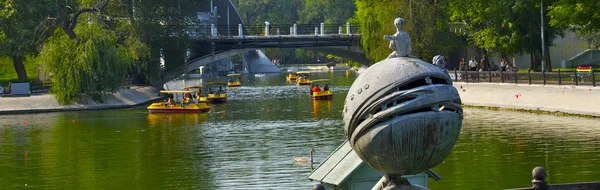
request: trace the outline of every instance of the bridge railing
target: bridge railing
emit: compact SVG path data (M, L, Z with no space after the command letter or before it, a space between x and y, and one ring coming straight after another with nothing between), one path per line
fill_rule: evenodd
M347 23L345 24L275 24L265 25L195 25L188 28L188 34L193 37L227 37L240 36L239 33L241 29L243 36L265 36L288 35L337 35L360 34L360 27L356 24Z

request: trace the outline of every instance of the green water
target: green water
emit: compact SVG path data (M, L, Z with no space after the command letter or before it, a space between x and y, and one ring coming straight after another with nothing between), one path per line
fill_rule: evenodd
M277 74L258 77L251 75L242 77L243 87L229 90L228 104L211 106L211 112L204 114L149 114L143 106L132 109L0 116L0 189L36 188L41 189L310 189L313 183L306 178L311 168L307 165L294 165L292 156L308 156L309 147L316 149L314 158L317 162L326 158L344 139L341 112L347 90L356 76L353 72L311 73L312 78L330 78L334 95L333 101L310 101L307 87L285 84L285 76ZM431 189L494 189L530 186L532 167L542 166L547 169L549 183L563 183L600 180L600 120L473 109L465 109L465 120L458 142L450 156L434 170L444 178L440 181L429 180ZM167 84L171 90L184 86L184 80ZM185 85L199 84L199 80L185 80ZM227 81L226 76L210 80Z

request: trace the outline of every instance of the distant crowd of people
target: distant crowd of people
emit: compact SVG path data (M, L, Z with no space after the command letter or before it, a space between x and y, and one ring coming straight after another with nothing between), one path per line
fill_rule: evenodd
M498 70L505 71L515 71L517 68L512 65L505 57L502 58L500 63L500 67L499 67L493 62L490 63L488 56L484 54L482 59L478 61L477 56L473 56L469 62L467 63L465 60L465 58L461 58L459 65L459 71L500 71ZM445 62L447 62L446 59Z

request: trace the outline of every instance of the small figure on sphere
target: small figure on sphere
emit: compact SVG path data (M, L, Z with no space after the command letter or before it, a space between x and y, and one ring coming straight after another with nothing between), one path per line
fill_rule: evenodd
M404 26L406 21L401 18L397 18L394 20L394 24L397 30L397 32L393 35L385 35L384 38L386 40L390 40L389 48L393 50L395 50L386 58L388 59L396 57L409 57L412 50L411 45L410 37L408 33L403 31Z

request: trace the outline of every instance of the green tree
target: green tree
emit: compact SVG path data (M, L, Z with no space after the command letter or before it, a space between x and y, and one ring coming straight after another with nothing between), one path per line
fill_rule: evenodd
M595 48L600 48L600 11L600 1L594 0L559 0L548 6L548 14L550 17L550 25L556 27L570 30L576 32L576 34L585 39Z
M77 27L72 31L77 34L77 40L72 40L70 35L61 30L57 30L53 36L48 39L43 49L38 58L48 71L53 74L51 91L60 103L67 104L73 101L77 101L81 92L89 95L96 100L101 101L103 92L113 92L117 90L128 71L131 61L128 54L127 48L117 43L118 38L115 32L103 28L98 24L87 24Z
M18 80L25 81L27 80L27 73L23 62L27 54L36 54L39 47L46 37L46 28L43 24L46 19L52 12L48 5L50 4L48 0L41 0L34 3L28 1L18 0L0 0L0 57L6 56L12 59L13 65L18 77Z
M209 4L209 0L180 0L176 1L154 0L129 0L124 4L127 9L127 14L132 23L128 31L148 47L148 56L145 56L134 62L134 68L143 74L146 81L152 83L160 81L160 72L167 72L171 69L176 68L184 64L184 58L187 52L189 39L187 31L191 26L197 24L196 11L199 11L199 5L205 4ZM160 63L161 55L165 60L165 64L166 68L161 68Z
M301 23L310 24L318 24L322 22L326 24L343 24L354 15L354 11L356 10L356 6L354 1L342 0L305 0L304 6L300 11L300 19Z
M410 33L412 45L412 54L421 59L425 60L429 60L436 55L446 53L451 50L461 46L462 42L459 37L448 30L448 16L446 13L447 1L421 1L403 0L399 1L387 0L356 0L356 6L357 10L352 22L359 22L362 37L361 42L364 50L368 58L375 62L386 58L392 50L388 48L388 42L383 39L383 35L390 35L396 32L393 22L396 17L400 17L407 20L405 31Z
M541 55L541 25L540 6L539 1L507 0L476 0L470 1L450 0L448 9L450 14L450 20L457 22L464 22L468 39L475 45L485 50L504 55L513 55L527 53L534 55ZM559 28L550 26L547 14L544 14L544 20L545 32L544 37L546 46L544 49L548 59L550 54L548 47L553 45L552 43L556 37L563 35L563 31ZM547 68L551 70L551 60L547 59ZM553 0L547 0L545 6L551 4ZM531 63L531 69L536 67Z

